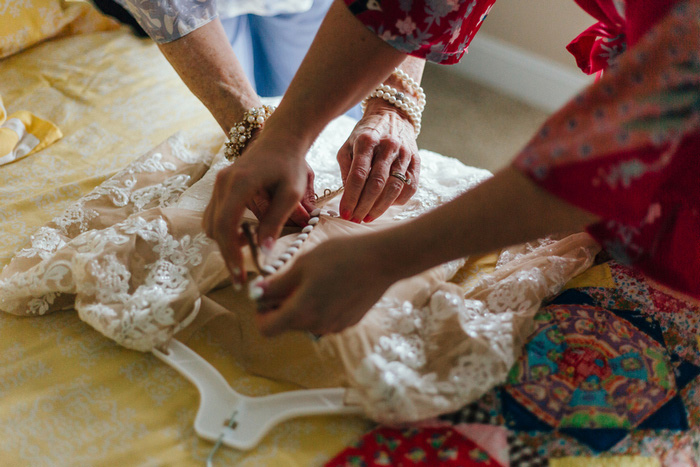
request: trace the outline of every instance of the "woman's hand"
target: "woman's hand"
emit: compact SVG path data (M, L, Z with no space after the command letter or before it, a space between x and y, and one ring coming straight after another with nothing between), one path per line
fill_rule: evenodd
M311 166L306 163L307 177L307 188L300 202L301 206L305 209L303 211L295 209L286 223L286 225L295 225L301 227L306 226L310 217L308 213L315 209L315 199L314 184L315 174ZM263 195L256 195L246 206L252 211L258 219L262 219L269 208L269 196Z
M387 268L392 265L386 258L378 244L376 235L371 234L326 241L307 253L299 257L287 272L266 279L255 286L263 289L263 294L259 301L259 312L256 317L257 326L264 335L273 336L288 330L305 330L318 334L338 332L357 323L379 299L388 287L401 277L396 277L395 268Z
M302 256L284 273L272 276L255 285L262 289L262 295L258 290L260 312L256 319L262 333L272 335L291 329L303 329L319 334L339 331L358 322L389 286L395 282L456 258L489 252L505 246L522 243L551 234L578 231L601 219L549 194L513 167L507 167L459 197L412 220L369 234L349 236L328 240Z
M256 214L261 216L258 231L258 242L263 249L271 249L285 222L290 218L297 224L305 225L309 218L308 209L313 199L313 174L304 159L307 148L297 140L283 135L270 135L263 132L250 142L243 154L234 164L224 169L218 174L211 200L204 213L203 226L206 234L217 242L235 285L245 281L241 248L247 243L239 227L246 207L251 206ZM302 201L308 205L306 210L302 205Z
M358 123L348 139L338 152L337 158L345 188L340 204L340 215L346 220L370 222L380 216L393 204L405 204L415 193L419 182L420 166L415 130L409 118L395 107L380 99L371 99L363 117ZM409 181L405 182L395 176L391 176L395 171L404 176Z

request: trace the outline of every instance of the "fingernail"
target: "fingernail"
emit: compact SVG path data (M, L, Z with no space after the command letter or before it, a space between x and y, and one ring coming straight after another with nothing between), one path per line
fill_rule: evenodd
M230 272L231 277L230 278L235 291L240 291L241 289L240 279L241 275L241 271L239 267L228 264L228 268Z
M344 220L349 220L351 215L351 212L348 210L341 210L340 215Z
M257 276L255 279L250 282L250 286L259 287L260 287L260 284L264 281L264 277L262 276Z
M364 218L363 222L368 223L373 221L375 219L369 215Z
M248 288L248 294L250 299L254 301L258 301L264 294L264 289L251 283Z
M359 224L362 222L360 220L356 218L352 218L351 221L351 222Z
M260 285L264 280L264 276L258 276L248 284L248 295L251 300L256 301L260 299L264 294L264 290Z
M261 250L265 255L269 255L274 247L275 243L275 241L272 237L268 237L264 239L263 239L260 246Z

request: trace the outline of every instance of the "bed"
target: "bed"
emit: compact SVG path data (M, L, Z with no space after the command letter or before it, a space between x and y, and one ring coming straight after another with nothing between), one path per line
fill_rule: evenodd
M535 329L506 383L461 410L403 430L381 428L360 416L323 416L294 419L277 426L254 450L244 451L222 448L215 458L220 465L394 465L404 463L482 465L606 465L697 465L700 454L700 392L700 342L697 338L698 308L660 291L624 267L599 256L597 264L568 283L562 293L546 302L537 316ZM216 126L204 107L186 89L153 44L133 37L128 30L102 25L98 31L56 38L0 60L0 92L8 114L26 109L58 126L63 136L45 148L0 168L0 265L5 266L38 228L138 157L181 130ZM199 397L194 387L152 355L125 349L93 330L69 309L35 319L0 313L0 457L4 465L203 465L213 445L196 437L192 426ZM253 396L297 389L295 385L253 375L227 353L205 329L192 335L187 344L218 369L235 390ZM498 254L473 259L456 274L455 282L466 288L475 276L495 270ZM591 331L608 327L617 331L599 338ZM555 407L542 403L558 395L563 402ZM453 446L443 443L447 433L453 436Z
M197 390L173 370L158 361L154 356L124 349L94 331L69 310L34 320L0 313L0 439L0 457L4 465L202 465L213 445L196 437L192 424L199 400ZM36 229L137 157L181 129L195 127L211 118L204 107L190 94L153 44L135 38L125 28L51 40L0 61L0 93L9 114L24 108L59 125L64 137L44 150L0 168L0 263L3 267ZM324 462L371 426L363 418L346 416L299 419L277 427L254 452L222 450L216 460L224 465L312 465ZM238 391L255 396L296 387L247 374L203 335L197 335L189 344L216 366Z

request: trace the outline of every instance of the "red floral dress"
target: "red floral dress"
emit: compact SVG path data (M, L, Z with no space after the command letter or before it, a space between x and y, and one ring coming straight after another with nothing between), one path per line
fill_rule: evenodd
M587 229L615 259L638 269L659 283L698 300L700 294L700 0L575 0L599 22L579 35L568 47L581 69L588 74L606 70L602 77L547 120L543 126L515 159L513 165L541 187L572 204L599 216L603 220ZM459 60L495 0L345 0L351 11L370 29L398 50L439 63L453 63Z

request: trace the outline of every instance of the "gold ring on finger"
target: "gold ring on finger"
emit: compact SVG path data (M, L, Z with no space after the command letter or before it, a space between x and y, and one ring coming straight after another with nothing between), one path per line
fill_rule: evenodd
M389 175L396 178L403 182L403 183L407 185L411 185L412 181L403 174L397 171L394 171Z

